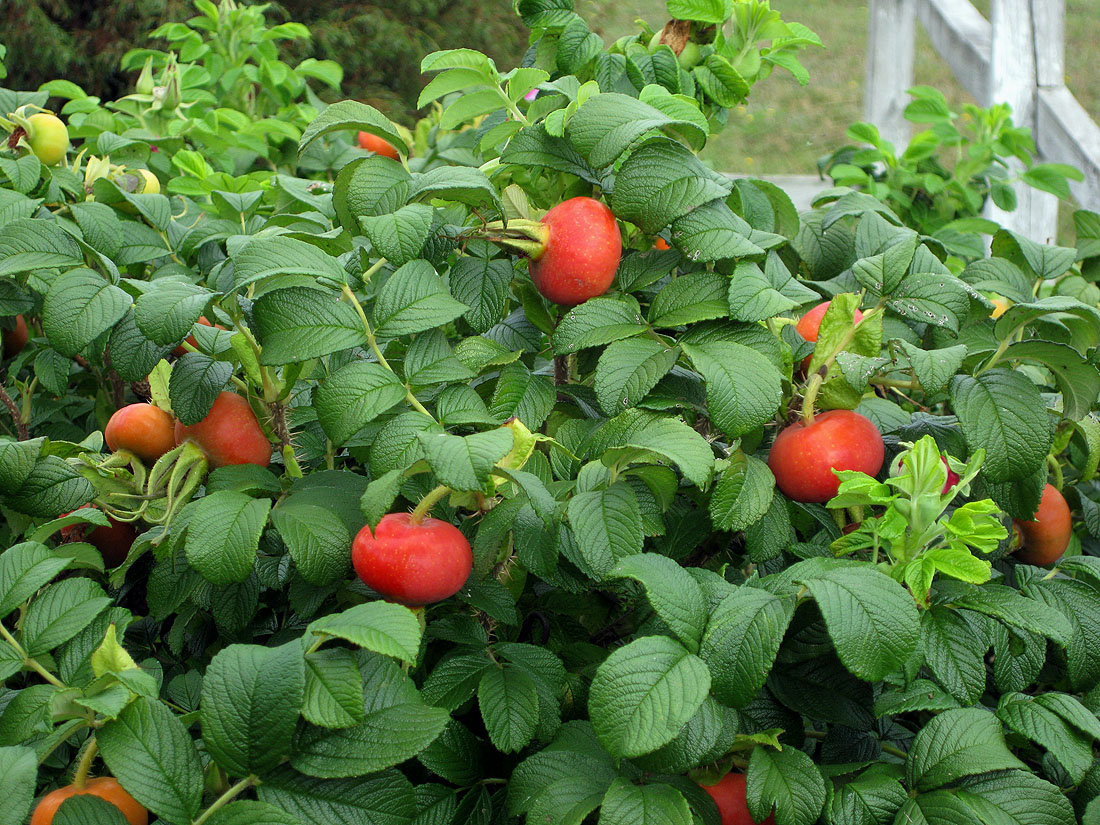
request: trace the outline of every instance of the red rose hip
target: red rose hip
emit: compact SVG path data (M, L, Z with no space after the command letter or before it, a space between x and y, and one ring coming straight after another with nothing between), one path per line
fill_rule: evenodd
M397 149L386 140L371 133L360 131L358 134L358 142L361 148L368 151L391 158L395 160L399 160L399 155Z
M851 470L876 475L881 468L884 458L884 443L881 435L873 423L862 415L848 410L832 410L817 415L811 425L799 421L782 430L773 442L768 462L780 490L791 499L800 502L825 502L836 495L840 482L833 470Z
M247 400L235 393L226 391L219 395L205 418L193 425L185 426L182 422L176 421L174 436L177 445L189 440L195 442L206 455L212 467L247 464L255 464L262 467L268 467L271 457L271 444L261 427Z
M1014 524L1021 534L1021 546L1015 555L1021 561L1028 564L1043 566L1052 564L1060 559L1068 546L1072 530L1071 512L1063 495L1052 484L1047 484L1044 488L1034 521L1014 520Z
M760 823L752 818L748 810L746 798L746 778L744 774L730 773L713 785L700 785L715 802L719 810L721 825L775 825L774 816L770 815Z
M621 235L614 216L609 208L601 202L587 197L576 197L561 203L549 210L542 220L547 234L543 251L532 258L529 269L536 288L547 300L567 306L573 306L604 293L610 288L620 261L622 249Z
M121 408L112 415L105 428L104 435L108 448L113 451L123 449L131 451L144 461L152 463L174 448L174 419L165 411L149 403L136 403Z
M352 542L352 560L355 571L363 582L388 600L411 606L421 606L444 600L455 594L466 582L472 569L473 557L469 543L459 529L447 522L428 516L415 525L410 513L392 513L383 517L373 531L365 525Z

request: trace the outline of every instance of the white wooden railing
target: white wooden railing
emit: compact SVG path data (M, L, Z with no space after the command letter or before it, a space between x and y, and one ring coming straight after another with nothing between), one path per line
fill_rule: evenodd
M1041 161L1068 163L1083 171L1084 181L1070 183L1074 196L1083 207L1100 212L1100 128L1065 86L1065 0L992 0L991 21L987 21L968 0L871 0L864 116L900 149L911 135L902 114L909 99L905 91L912 86L916 25L919 18L934 46L966 90L984 107L1001 101L1012 105L1014 123L1031 128ZM1017 188L1018 209L1005 214L990 204L989 218L1040 241L1054 240L1057 226L1057 199L1022 185Z

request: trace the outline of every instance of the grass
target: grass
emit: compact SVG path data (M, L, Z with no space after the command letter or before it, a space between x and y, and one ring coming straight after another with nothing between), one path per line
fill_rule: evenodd
M733 113L728 127L708 144L703 156L720 170L764 174L789 173L815 174L817 158L846 143L845 132L849 124L861 119L868 16L867 0L773 0L772 6L787 19L803 23L818 33L827 48L809 50L803 61L810 73L810 84L802 88L787 72L778 71L755 88L750 102ZM1095 71L1092 44L1100 41L1100 19L1095 0L1067 0L1067 84L1094 118L1100 120L1100 73ZM607 42L637 29L632 20L642 17L656 28L668 17L663 0L578 0L577 7ZM961 87L931 45L923 30L919 30L914 82L939 87L954 105L973 100ZM989 0L974 0L977 8L989 17Z

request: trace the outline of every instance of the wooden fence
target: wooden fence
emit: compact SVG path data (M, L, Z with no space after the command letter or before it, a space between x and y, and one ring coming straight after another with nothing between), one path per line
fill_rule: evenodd
M909 123L902 118L913 76L916 22L920 20L935 47L961 83L983 107L1002 101L1012 105L1015 123L1031 128L1041 161L1068 163L1084 172L1084 181L1070 183L1075 197L1084 208L1100 211L1100 129L1064 84L1065 0L992 0L991 22L986 20L967 0L871 0L864 116L900 148L909 140ZM989 217L1039 241L1054 240L1057 226L1057 198L1019 185L1017 210L1006 214L990 204Z

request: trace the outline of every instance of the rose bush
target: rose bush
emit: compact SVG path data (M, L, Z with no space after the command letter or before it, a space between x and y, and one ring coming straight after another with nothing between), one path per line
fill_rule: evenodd
M720 825L723 815L780 825L905 823L1066 825L1096 820L1100 793L1100 623L1098 393L1100 215L1076 212L1076 247L1046 246L990 225L991 249L922 233L872 192L831 188L801 215L776 185L716 174L696 156L738 103L777 66L805 80L797 54L817 37L755 0L732 5L670 1L671 23L605 45L566 0L515 3L533 36L520 66L506 71L470 49L426 56L425 119L410 133L356 100L323 107L309 83L338 83L339 67L284 63L254 27L231 66L216 47L264 19L197 0L198 18L162 29L179 53L151 53L133 95L108 104L61 80L34 92L0 91L9 130L53 104L74 145L51 167L18 139L0 157L0 316L26 324L26 346L4 348L0 453L0 789L0 823L24 823L41 797L68 788L53 825L93 822L274 823ZM860 424L830 431L825 493L783 495L775 476L791 469L771 452L779 433L806 433L833 420ZM1012 521L1047 523L1039 505L1048 484L1062 492L1074 531L1044 567L1023 563ZM615 249L614 281L580 302L540 292L529 263L550 256L556 236L571 273L601 273ZM145 452L102 432L118 409L143 402L173 419L173 442ZM580 223L555 236L549 210L576 197L597 201L594 252ZM135 533L121 558L107 558L94 531L124 525ZM812 342L798 334L797 320L827 299ZM387 141L399 159L361 149L360 132ZM737 786L736 811L714 804L717 784ZM1012 302L995 320L988 292ZM89 790L107 776L125 795Z

